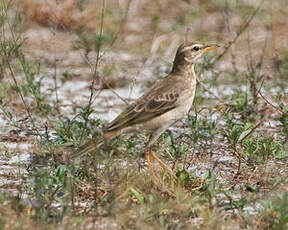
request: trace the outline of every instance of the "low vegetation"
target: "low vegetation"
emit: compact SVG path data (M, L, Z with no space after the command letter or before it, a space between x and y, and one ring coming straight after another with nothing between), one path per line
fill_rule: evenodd
M117 1L53 1L17 1L5 0L0 3L0 133L0 229L225 229L288 229L287 167L288 151L288 77L288 48L282 45L277 46L282 37L287 43L287 31L283 29L288 9L284 1L277 1L273 10L265 0L257 6L258 1L171 1L139 3L127 0L120 8ZM188 116L164 133L152 150L173 169L174 175L167 174L155 163L157 178L152 178L143 157L143 150L148 139L147 134L123 135L94 152L75 160L69 157L73 151L92 138L98 139L106 125L110 113L119 113L125 104L133 101L135 91L142 93L144 87L151 87L154 81L165 76L171 68L175 49L186 35L190 38L206 41L218 39L218 43L224 43L220 51L205 57L196 69L199 77L195 101ZM10 172L5 171L5 165L12 167Z

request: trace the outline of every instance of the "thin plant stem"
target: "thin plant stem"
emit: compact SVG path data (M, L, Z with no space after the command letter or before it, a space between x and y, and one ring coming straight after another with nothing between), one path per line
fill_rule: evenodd
M92 77L91 89L90 94L88 105L90 107L92 105L92 101L94 93L95 77L97 76L97 72L100 59L100 52L102 44L103 29L104 25L105 7L106 1L104 0L102 0L101 17L100 29L99 36L99 42L97 46L97 52L96 61L94 67L94 71Z
M24 107L28 115L30 121L32 125L34 130L36 131L37 135L41 137L41 136L36 126L30 110L26 102L22 93L21 88L18 83L13 69L12 64L10 61L10 55L12 51L13 50L19 48L19 46L22 44L17 42L19 42L19 37L16 38L15 35L14 29L11 24L9 20L8 21L7 19L7 23L10 33L11 31L11 37L13 44L13 49L9 51L9 53L4 52L5 61L9 70L10 74L11 77L17 89L17 91L20 97ZM7 16L8 8L6 7L9 7L11 3L11 1L10 0L7 4L7 6L3 5L3 3L2 1L1 7L5 15L6 18L8 19L8 14ZM2 35L4 40L2 41L5 41L5 32L3 27L2 26L1 36ZM24 58L22 53L20 53L20 60L22 63L23 65L23 58ZM4 8L6 9L3 10L3 7ZM19 50L15 51L18 52L18 51Z
M29 108L26 103L23 95L21 91L21 87L19 85L17 81L13 70L11 64L9 60L9 58L5 57L8 68L10 72L11 78L12 78L15 85L17 89L17 91L20 97L26 111L29 117L29 118L34 130L36 131L37 135L41 137L41 136L37 128L36 127L35 123Z
M86 55L81 52L80 51L80 55L82 59L89 67L91 71L91 73L93 77L91 85L93 85L93 89L91 86L92 91L95 89L95 79L97 75L101 81L101 82L107 86L115 96L117 96L120 100L126 104L130 104L127 101L116 92L115 91L106 80L104 76L99 76L99 73L97 72L98 66L101 60L101 59L105 53L105 51L104 50L102 55L100 55L100 52L96 52L98 57L94 66L93 65ZM127 5L127 9L124 17L121 21L118 31L116 34L116 39L112 40L110 47L112 47L115 43L118 38L117 38L121 31L124 24L127 19L128 9L129 11L130 4L132 0L130 0L128 4ZM59 24L64 31L71 33L71 29L70 31L59 19L58 15L57 14L56 16L55 9L51 8L51 12L56 19L57 19ZM88 106L90 107L98 96L101 94L99 92L95 97L94 93L95 92L91 92L89 98ZM101 18L104 17L101 21L102 29L100 27L100 34L102 37L101 32L101 30L103 35L104 22L105 10L103 7L103 3L102 5L102 9ZM74 48L78 49L79 45L74 41L72 41L72 44ZM95 98L92 100L91 95ZM105 2L105 0L101 1Z
M249 18L241 25L239 29L236 33L236 35L233 39L233 40L228 43L223 52L211 61L211 63L209 63L209 67L212 68L213 68L214 64L222 58L230 49L233 44L235 44L238 39L242 33L246 31L246 30L250 25L252 21L255 17L261 8L262 4L263 4L264 0L262 0L259 4L257 8L253 11Z

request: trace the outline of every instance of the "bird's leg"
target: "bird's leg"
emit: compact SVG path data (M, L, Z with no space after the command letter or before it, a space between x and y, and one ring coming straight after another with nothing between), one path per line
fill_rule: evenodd
M162 168L166 170L170 173L173 174L173 171L159 158L151 151L153 150L150 150L150 153L153 158L160 164Z
M165 130L161 129L158 129L154 131L150 136L148 144L148 148L151 156L160 164L162 168L169 172L171 174L173 174L173 171L159 158L155 155L151 149L151 147L163 132Z
M155 173L154 168L151 163L150 157L152 152L150 148L146 150L145 153L145 158L147 162L149 169L151 173L155 180Z

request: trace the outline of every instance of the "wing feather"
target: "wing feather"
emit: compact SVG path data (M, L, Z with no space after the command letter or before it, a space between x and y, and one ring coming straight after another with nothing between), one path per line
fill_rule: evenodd
M174 87L170 83L169 88L165 85L161 87L153 87L149 92L145 94L134 103L130 105L117 117L113 121L109 123L107 131L110 131L120 129L137 124L139 124L161 115L176 107L175 103L179 97L179 92L176 92Z

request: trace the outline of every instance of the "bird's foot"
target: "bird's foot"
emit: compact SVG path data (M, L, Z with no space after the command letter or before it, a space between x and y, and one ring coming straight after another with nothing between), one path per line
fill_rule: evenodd
M154 174L155 176L155 171L153 166L152 165L150 157L154 158L160 165L164 170L169 172L170 175L175 177L176 178L175 174L174 173L160 158L155 155L151 149L147 149L149 150L145 151L145 157L147 161L148 165L149 168L153 176Z
M160 164L163 169L167 171L171 174L174 174L172 170L161 160L158 156L154 154L152 150L150 150L150 153L153 158Z

